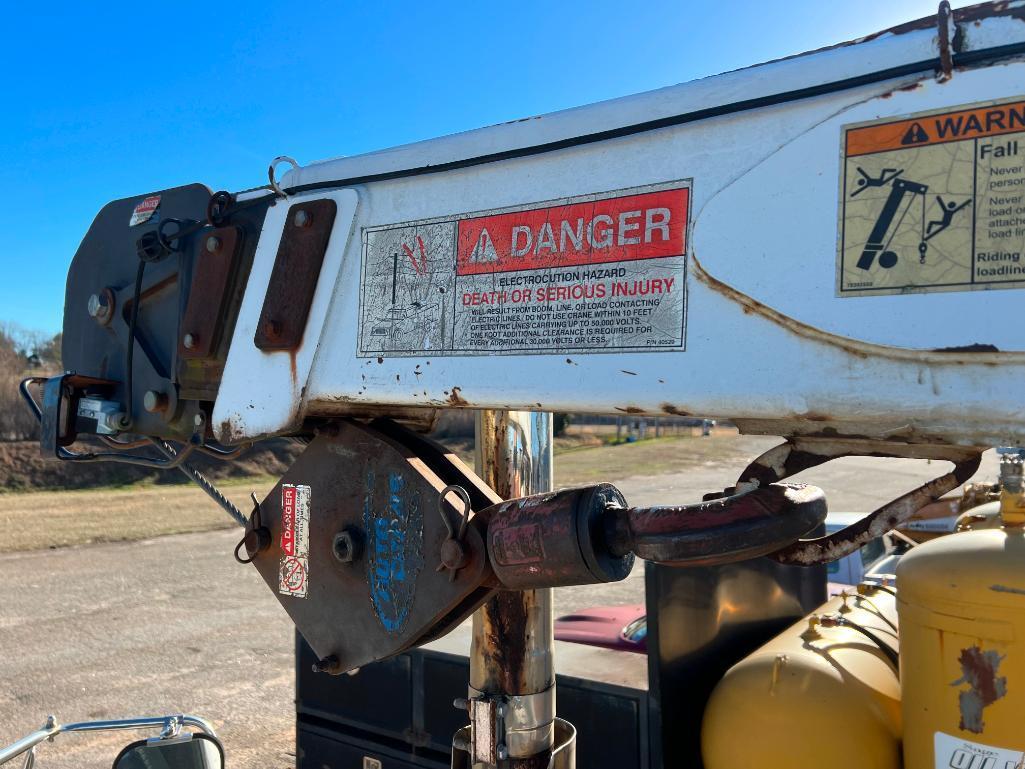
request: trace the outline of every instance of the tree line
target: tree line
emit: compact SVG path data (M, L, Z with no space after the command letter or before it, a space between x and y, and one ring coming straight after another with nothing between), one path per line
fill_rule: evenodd
M12 323L0 323L0 440L9 441L34 439L38 437L38 426L34 417L23 402L19 390L20 381L26 377L36 375L51 375L61 370L61 334L52 335L24 328Z

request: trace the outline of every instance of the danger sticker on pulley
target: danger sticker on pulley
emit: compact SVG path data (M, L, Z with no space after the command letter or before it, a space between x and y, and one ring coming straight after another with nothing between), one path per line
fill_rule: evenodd
M845 126L843 131L837 288L839 296L849 296L1024 287L1025 283L1025 135L1025 99L968 105L962 108L917 114L896 120L884 120Z
M309 485L281 484L281 522L279 572L279 594L302 598L307 598L309 585L309 524L311 489Z
M634 351L683 349L685 341L686 248L691 183L682 181L519 207L364 229L359 349L360 355L449 355Z

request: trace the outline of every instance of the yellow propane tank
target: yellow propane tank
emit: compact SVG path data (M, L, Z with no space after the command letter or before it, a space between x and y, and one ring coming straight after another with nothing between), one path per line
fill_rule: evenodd
M897 569L902 654L901 661L905 769L1021 769L1025 749L1025 531L1020 525L1003 528L960 532L916 547L902 558Z
M797 623L732 667L715 688L705 710L702 727L702 753L705 769L787 769L797 767L900 769L900 687L897 675L897 615L893 588L867 584L859 586L856 594L835 596L809 617Z
M1000 501L992 501L971 508L960 514L955 523L955 532L997 528L1003 527L1003 520L1000 514Z

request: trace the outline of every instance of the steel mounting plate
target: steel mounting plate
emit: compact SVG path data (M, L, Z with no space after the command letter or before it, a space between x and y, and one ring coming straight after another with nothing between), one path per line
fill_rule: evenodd
M442 545L448 535L438 501L446 484L409 448L369 426L342 421L320 433L261 504L261 520L271 533L271 545L252 561L306 640L322 660L331 659L331 672L342 672L398 653L463 621L493 590L481 586L487 570L483 540L474 525L466 526L464 545L469 559L452 580L447 570L438 571ZM334 540L343 531L357 544L344 562L335 555ZM451 521L458 522L461 512L445 500L441 508Z

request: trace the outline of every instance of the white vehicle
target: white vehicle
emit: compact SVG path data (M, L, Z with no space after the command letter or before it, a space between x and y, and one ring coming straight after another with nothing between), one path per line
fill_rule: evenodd
M853 552L837 560L827 564L827 578L831 585L831 592L837 591L832 585L853 586L861 583L877 561L884 557L893 553L896 549L891 535L885 534L872 539ZM855 523L864 517L864 513L829 512L825 522L826 535L833 534Z

